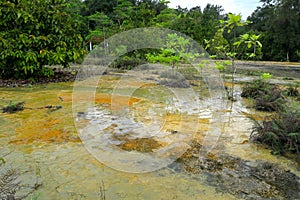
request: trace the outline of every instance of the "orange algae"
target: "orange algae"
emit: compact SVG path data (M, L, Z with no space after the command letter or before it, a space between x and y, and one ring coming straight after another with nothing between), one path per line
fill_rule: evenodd
M131 106L135 103L141 100L139 98L116 95L111 95L103 94L99 95L97 94L95 98L95 102L97 103L108 104L112 104L118 106Z
M66 132L54 126L62 122L58 119L46 119L42 120L40 119L38 120L25 122L22 126L16 129L15 134L16 134L14 139L9 141L10 144L26 144L38 142L43 143L50 143L54 142L58 143L67 142L80 142L80 139L76 136L72 136L67 132Z
M134 97L117 95L103 94L97 94L94 96L90 96L90 93L84 92L82 92L82 95L78 96L76 96L73 100L71 92L70 94L66 94L66 93L58 95L60 97L66 102L76 101L76 102L80 101L85 102L83 101L88 101L92 100L96 102L94 103L105 104L111 104L123 106L131 106L135 103L140 101L141 99Z
M226 87L230 87L231 88L232 87L232 83L230 82L224 82L224 86ZM235 82L234 87L237 87L241 85L236 83Z

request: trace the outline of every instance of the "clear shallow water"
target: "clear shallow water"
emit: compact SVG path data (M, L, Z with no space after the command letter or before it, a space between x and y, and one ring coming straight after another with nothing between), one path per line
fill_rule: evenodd
M237 199L231 195L219 192L207 182L205 175L191 175L181 171L178 163L174 163L156 171L145 173L128 173L116 170L104 165L88 152L86 147L80 139L74 125L72 110L72 84L64 83L31 88L13 89L1 89L0 98L0 107L4 106L12 99L16 101L25 101L26 110L13 114L0 113L0 153L12 152L5 157L8 164L31 172L21 180L30 184L36 183L37 176L42 185L35 194L41 199L95 199L100 197L100 190L103 182L107 199ZM172 94L167 92L160 95L154 95L159 89L154 85L149 84L135 91L129 105L126 97L123 102L121 91L127 92L125 86L117 93L121 108L131 106L128 111L110 110L111 97L109 94L117 79L113 77L106 77L107 80L99 83L99 88L95 97L95 106L86 111L85 107L77 107L84 113L76 116L76 122L83 131L82 133L90 133L82 136L96 137L92 141L97 143L101 150L114 151L126 150L139 157L141 153L154 154L168 145L175 144L178 140L188 143L190 139L202 141L207 131L213 128L215 123L212 119L212 108L215 102L201 99L199 113L195 118L195 113L185 113L178 110L181 106L174 106L177 102L166 102ZM244 107L249 103L239 100L232 105L228 103L226 109L218 111L224 114L223 122L219 124L223 131L221 138L221 147L213 150L217 153L225 152L249 160L268 160L294 172L299 174L294 163L284 158L272 156L269 151L247 142L252 124L244 113L252 114L255 112ZM43 107L49 105L60 105L64 107L60 110L52 111ZM149 138L154 139L141 143L137 138ZM175 146L174 150L184 150L183 146ZM185 127L181 127L181 121L185 121ZM255 113L258 118L264 113ZM198 125L197 130L192 126L196 123ZM140 144L148 144L147 149ZM133 134L120 137L129 132ZM137 84L131 81L132 86ZM39 171L38 176L35 171ZM133 149L137 151L128 151Z

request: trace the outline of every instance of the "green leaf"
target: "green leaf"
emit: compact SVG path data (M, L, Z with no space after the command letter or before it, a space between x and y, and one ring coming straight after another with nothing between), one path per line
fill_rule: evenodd
M296 136L300 135L300 133L289 133L288 136L291 137L298 137Z
M259 41L257 41L258 46L261 48L262 47L262 43Z
M0 157L0 162L2 162L2 164L5 164L6 162L4 158ZM1 165L1 164L0 163L0 165Z
M20 12L17 13L17 18L19 19L21 17L22 13Z

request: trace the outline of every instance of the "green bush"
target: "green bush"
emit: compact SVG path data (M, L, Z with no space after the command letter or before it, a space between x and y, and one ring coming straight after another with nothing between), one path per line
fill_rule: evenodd
M15 195L19 189L21 185L21 183L17 180L20 174L21 173L17 170L12 168L9 168L4 171L0 165L0 169L2 173L0 175L0 199L15 199Z
M130 56L123 56L121 57L120 57L111 64L110 66L114 68L123 69L127 69L129 70L133 68L142 64L145 64L145 61L139 58L134 57Z
M270 112L275 111L279 111L283 109L284 109L284 105L286 101L283 96L282 93L282 92L278 87L274 86L268 90L264 92L261 92L259 96L255 98L255 103L254 108L257 110Z
M65 0L25 0L21 1L0 1L0 74L0 78L17 78L22 79L34 76L38 73L48 75L49 71L45 70L44 66L49 65L60 65L67 67L69 62L74 62L84 56L85 52L83 48L83 40L81 36L76 33L78 29L77 23L66 10L69 5Z
M270 92L271 85L267 82L261 79L257 79L259 80L254 80L253 82L249 83L244 87L243 86L241 96L247 98L251 98L255 99L261 95L264 94L268 93L269 90Z
M263 120L261 123L253 119L255 124L252 130L251 138L254 142L258 142L267 145L271 147L273 151L271 152L274 154L283 154L288 152L297 154L300 159L300 108L299 104L291 106L287 106L274 115L268 120L268 119Z
M272 85L268 82L262 79L257 79L259 80L254 80L253 82L249 83L244 87L242 88L242 92L241 97L251 98L255 100L255 103L254 108L258 110L265 111L277 111L283 108L283 104L284 105L286 101L282 94L282 91L276 85Z

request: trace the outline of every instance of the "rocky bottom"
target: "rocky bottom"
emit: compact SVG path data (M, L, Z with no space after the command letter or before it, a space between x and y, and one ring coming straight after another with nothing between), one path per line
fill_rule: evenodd
M186 153L182 155L178 162L182 164L185 171L192 174L198 174L202 173L206 174L208 184L215 186L221 192L229 193L237 197L248 200L269 199L300 199L300 178L291 172L281 168L274 164L263 161L248 161L225 154L217 156L213 155L208 155L204 157L199 156L200 144L194 144Z

